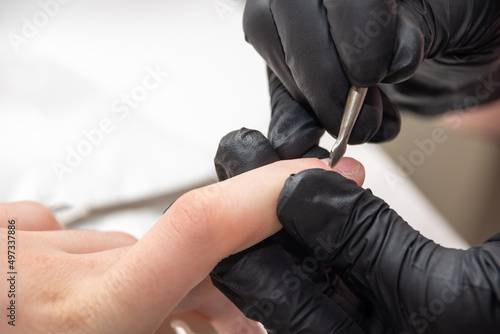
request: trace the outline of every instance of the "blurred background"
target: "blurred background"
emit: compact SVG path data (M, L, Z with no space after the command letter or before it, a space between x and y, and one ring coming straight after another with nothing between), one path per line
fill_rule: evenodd
M212 1L82 1L42 0L38 1L1 1L0 6L0 112L2 164L0 201L33 200L49 206L63 222L79 221L90 213L100 214L89 222L85 220L75 227L124 230L139 237L156 221L171 200L188 189L215 181L213 159L220 138L228 132L243 126L259 129L266 129L269 109L264 64L245 41L241 27L242 0ZM101 215L116 209L122 209L111 220Z
M438 210L452 225L469 244L473 245L481 243L490 237L500 232L500 139L478 134L487 132L466 124L474 115L459 114L433 118L420 117L410 113L403 113L403 124L401 133L395 141L383 145L383 149L387 152L395 163L400 164L404 161L408 161L413 151L421 150L415 141L423 142L425 139L432 138L432 132L438 129L443 131L444 142L436 144L435 152L426 156L422 164L415 167L409 177ZM496 127L500 128L500 118L497 117ZM500 104L494 106L500 113Z
M215 182L213 159L220 138L230 131L244 127L266 131L270 112L265 65L252 47L245 42L241 24L244 0L141 1L113 0L26 0L22 1L1 1L0 6L0 145L1 152L0 201L35 200L51 208L62 223L73 223L71 227L126 231L140 238L173 200L188 189ZM382 146L366 145L349 149L348 153L365 164L367 171L367 186L393 206L407 220L426 235L448 246L461 247L480 242L500 229L499 213L500 155L498 142L479 138L446 128L433 120L424 120L411 115L404 115L403 130L398 140ZM437 127L446 131L447 140L412 166L412 173L401 173L401 161L410 160L415 150L420 150L414 141L429 138ZM322 143L329 149L333 141L326 135Z

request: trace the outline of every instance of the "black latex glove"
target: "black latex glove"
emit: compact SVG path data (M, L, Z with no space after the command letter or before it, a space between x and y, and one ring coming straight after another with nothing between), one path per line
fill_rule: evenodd
M286 137L288 146L304 147L303 137L307 137L313 127L324 128L334 136L338 134L349 85L370 87L365 103L350 139L351 144L382 141L394 138L399 130L399 116L396 108L376 85L382 82L393 85L380 85L395 104L426 115L461 109L500 98L500 0L248 0L245 7L244 28L247 39L265 60L272 71L269 76L271 95L275 95L277 90L287 90L300 105L291 110L276 99L273 103L273 122L269 134L271 143ZM296 118L284 114L291 112L301 116Z
M500 333L500 233L480 246L464 250L447 249L427 239L412 228L383 201L354 183L333 172L318 169L305 171L290 177L287 181L278 201L278 216L286 231L323 264L342 274L342 278L351 289L366 297L378 312L377 316L390 323L396 333ZM304 317L319 311L313 304L306 308L292 311ZM317 329L307 333L328 333L328 323L318 323Z
M347 288L338 275L321 264L284 230L274 236L245 251L222 260L211 274L212 282L248 317L264 324L269 333L363 333L368 327L371 333L385 333L379 320L373 317L373 310L367 306ZM215 160L216 170L220 180L224 180L250 170L280 160L272 144L259 132L242 128L227 135L221 140ZM316 147L308 152L308 156L327 157L329 152Z

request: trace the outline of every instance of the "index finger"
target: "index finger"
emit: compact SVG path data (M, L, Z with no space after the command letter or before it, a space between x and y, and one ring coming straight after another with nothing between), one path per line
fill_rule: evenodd
M276 212L278 196L288 176L306 169L315 168L329 169L324 163L316 159L303 159L275 163L210 186L190 192L179 199L148 233L119 261L101 279L97 288L107 297L106 305L114 305L113 314L118 315L114 320L117 329L121 326L128 332L144 331L145 324L160 324L164 316L170 313L183 297L206 276L221 259L258 243L281 229ZM122 319L131 319L124 323Z

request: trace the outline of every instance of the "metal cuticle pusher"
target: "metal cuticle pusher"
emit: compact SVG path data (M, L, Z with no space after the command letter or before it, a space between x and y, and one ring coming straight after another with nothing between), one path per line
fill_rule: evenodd
M337 140L331 150L329 160L329 165L332 169L344 155L347 148L348 141L363 104L368 88L364 88L355 86L351 86L348 95L340 130Z

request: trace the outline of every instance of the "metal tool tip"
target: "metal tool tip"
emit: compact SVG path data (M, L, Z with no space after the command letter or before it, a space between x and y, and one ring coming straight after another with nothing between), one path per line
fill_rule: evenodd
M329 162L330 169L331 168L333 168L344 155L346 151L348 145L344 142L337 140L335 144L330 153Z

